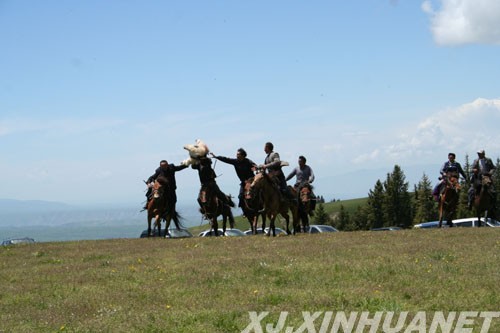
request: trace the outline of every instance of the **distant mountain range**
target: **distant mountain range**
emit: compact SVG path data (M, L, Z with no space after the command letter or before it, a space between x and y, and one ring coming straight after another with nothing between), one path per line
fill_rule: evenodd
M11 226L58 226L76 224L87 226L118 226L126 224L142 224L146 225L146 213L140 211L141 207L132 205L126 206L127 205L107 207L81 207L58 202L54 202L39 200L26 200L0 199L0 226L6 227ZM199 223L201 216L197 207L185 206L178 205L178 211L184 219L183 223L187 226Z
M0 199L0 213L10 212L14 212L47 211L62 210L71 209L70 205L60 202L49 201L37 200L24 200L4 199Z

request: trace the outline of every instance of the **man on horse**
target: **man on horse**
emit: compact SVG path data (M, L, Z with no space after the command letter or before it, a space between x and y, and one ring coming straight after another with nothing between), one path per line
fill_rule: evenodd
M314 173L311 167L306 164L307 159L303 156L299 156L298 161L298 166L294 168L290 174L286 177L286 181L290 180L291 178L296 177L296 182L294 186L299 196L300 195L300 191L304 186L308 186L311 191L311 196L315 197L312 193L312 189L310 185L315 179ZM316 200L311 200L311 213L315 207Z
M468 208L472 210L472 204L475 194L479 192L481 186L482 176L492 176L494 171L496 168L491 159L485 156L485 150L477 150L478 158L472 163L472 170L473 172L471 182L471 186L468 193ZM496 191L492 181L492 183L489 189L489 194L491 195L494 206L494 210L495 212L496 195Z
M188 165L182 165L176 166L173 164L169 164L167 160L160 161L160 166L156 169L154 174L150 176L146 182L148 189L146 196L147 197L146 204L142 210L146 210L149 201L151 197L154 181L160 177L167 179L169 193L167 193L169 200L173 201L173 205L174 209L177 201L176 192L176 185L175 172L185 169Z
M448 153L448 160L443 165L440 170L440 175L439 179L441 180L435 187L433 191L433 195L436 201L439 201L439 198L443 191L447 173L451 172L457 175L458 178L461 174L464 179L468 179L467 178L464 172L460 163L455 161L456 156L455 153Z
M247 158L247 153L243 148L239 148L236 154L236 158L232 158L221 156L217 156L212 153L210 153L211 156L225 163L233 165L237 175L240 180L240 189L238 197L239 201L238 207L242 207L242 204L244 192L245 182L253 177L254 177L254 170L257 166L253 161Z
M192 168L198 170L199 179L202 186L206 186L212 190L213 190L217 198L225 205L232 207L234 207L234 203L221 191L217 184L215 180L216 176L215 172L211 166L212 162L210 158L206 156L199 158L199 163L190 165Z
M278 153L273 151L274 147L270 141L265 144L264 150L267 155L265 159L264 164L259 166L261 168L268 171L268 172L273 178L276 182L284 198L287 198L293 200L295 199L288 188L284 174L282 168L280 157Z

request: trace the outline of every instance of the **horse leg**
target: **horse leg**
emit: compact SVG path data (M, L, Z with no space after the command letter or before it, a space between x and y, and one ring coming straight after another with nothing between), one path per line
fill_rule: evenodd
M275 228L275 220L277 216L277 214L274 214L270 216L270 229L268 234L266 235L269 236L271 235L271 232L273 237L277 236L276 235Z
M443 215L443 204L444 203L440 202L439 209L439 221L438 228L441 228L442 227Z
M218 226L217 217L213 217L215 218L212 218L212 228L215 232L215 236L219 236L218 231Z
M148 236L149 238L152 234L151 224L153 216L152 215L148 213L148 219L147 217L148 227Z
M157 215L156 218L156 222L155 220L156 227L158 230L158 236L161 237L161 221L162 219L160 215Z
M223 225L222 230L223 228L223 233L224 235L226 230L227 220L228 217L225 211L224 213L222 215L222 219ZM225 210L225 208L223 209Z
M231 208L228 207L228 215L230 228L233 229L235 226L235 222L233 214Z

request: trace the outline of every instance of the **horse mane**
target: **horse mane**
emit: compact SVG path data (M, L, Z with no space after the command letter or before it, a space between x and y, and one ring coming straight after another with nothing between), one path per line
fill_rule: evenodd
M168 185L169 181L168 180L165 176L160 176L162 175L158 176L156 180L159 184L163 186Z

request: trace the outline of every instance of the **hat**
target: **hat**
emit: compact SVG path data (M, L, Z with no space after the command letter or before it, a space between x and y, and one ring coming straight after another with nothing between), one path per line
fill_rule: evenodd
M479 150L476 152L479 154L485 154L485 150L483 149Z

